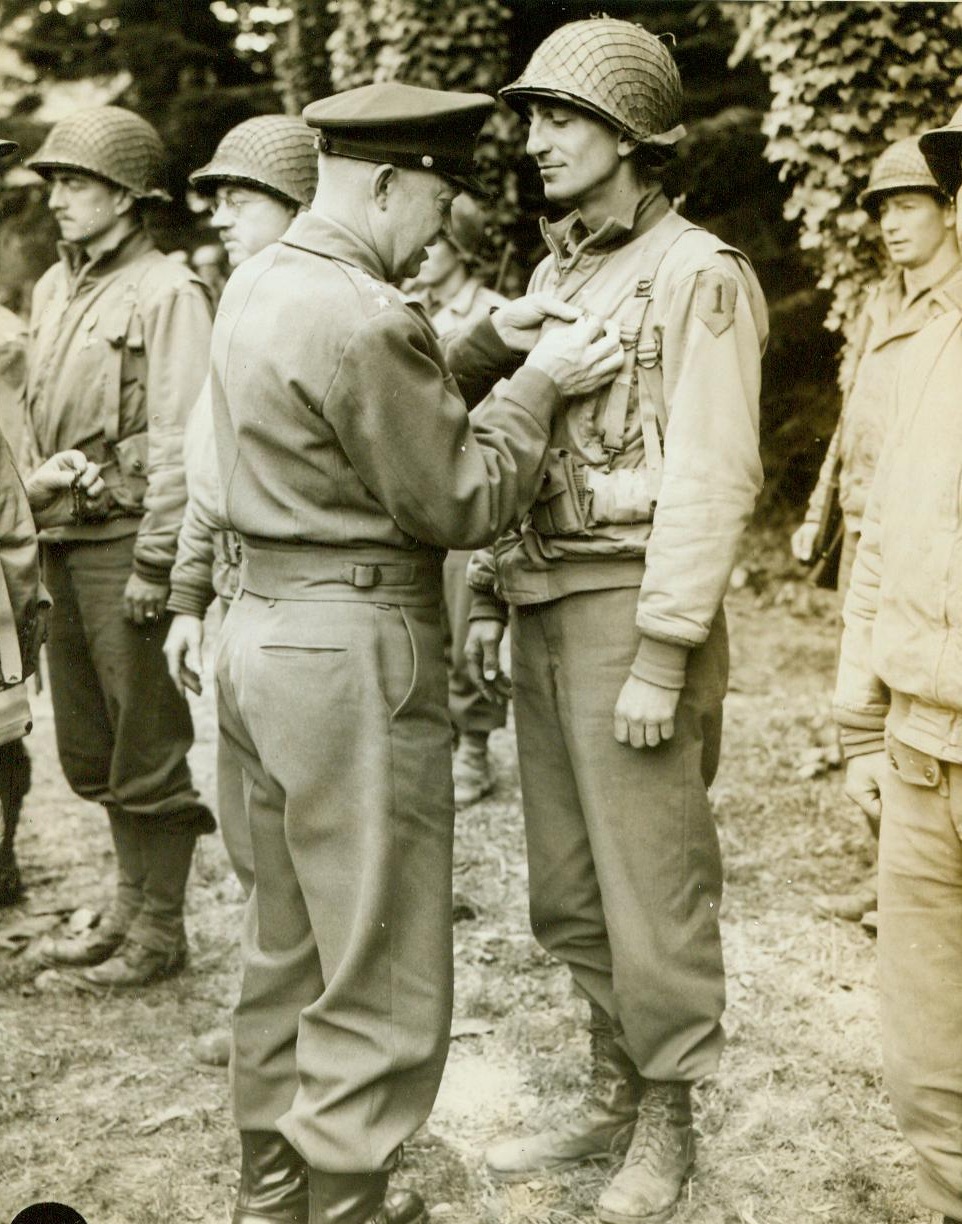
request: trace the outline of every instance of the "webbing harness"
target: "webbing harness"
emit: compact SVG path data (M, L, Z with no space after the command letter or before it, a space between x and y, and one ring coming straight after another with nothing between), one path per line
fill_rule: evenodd
M642 341L642 332L652 299L655 281L664 258L680 237L699 227L690 226L666 233L645 251L642 260L643 275L638 280L634 294L626 305L621 322L621 341L625 351L621 368L610 386L602 420L603 427L602 444L610 464L615 455L624 451L632 382L637 384L639 412L652 504L657 500L663 471L663 440L667 425L667 411L662 398L656 399L649 394L644 371L656 368L661 362L660 344L653 337Z

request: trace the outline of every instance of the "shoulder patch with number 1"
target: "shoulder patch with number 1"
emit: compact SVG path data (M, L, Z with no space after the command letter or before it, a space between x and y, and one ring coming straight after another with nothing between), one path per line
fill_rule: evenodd
M705 271L697 273L695 312L697 316L717 338L723 334L733 322L738 283L732 277L716 271Z

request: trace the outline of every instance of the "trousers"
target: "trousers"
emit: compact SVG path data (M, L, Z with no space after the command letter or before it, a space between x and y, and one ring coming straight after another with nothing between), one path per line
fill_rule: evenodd
M959 1003L962 992L962 765L939 762L888 737L890 767L881 786L883 816L880 833L878 951L884 1078L899 1126L917 1154L919 1197L925 1206L953 1218L962 1218L962 1013Z
M529 868L530 908L533 933L546 950L568 965L577 991L609 1016L617 1039L644 1077L659 1080L693 1080L715 1071L723 1043L724 973L718 917L722 888L720 850L706 792L717 764L728 657L724 619L719 616L705 645L692 651L675 719L674 738L654 749L637 749L614 740L614 708L639 644L635 618L637 588L580 592L546 604L514 610L512 622L512 678Z
M379 1171L393 1167L400 1145L424 1122L434 1102L448 1047L452 998L451 900L453 789L442 633L438 606L406 607L368 601L267 598L245 589L234 599L223 628L216 666L223 734L242 769L255 877L242 934L243 981L233 1024L232 1088L235 1119L241 1130L279 1129L312 1167L334 1173Z
M232 750L223 730L223 710L218 696L218 738L216 752L217 813L228 857L245 895L249 896L253 887L253 855L246 808L242 766L237 756ZM230 600L221 597L219 603L223 622L230 607Z
M482 695L471 680L466 667L465 646L468 629L468 617L472 594L466 583L466 570L471 551L456 550L448 553L443 568L444 607L447 621L449 640L449 707L454 727L459 733L488 732L505 727L507 719L507 700L500 697L489 699Z
M200 803L186 759L194 736L188 706L171 681L162 650L168 620L152 626L135 626L124 618L123 595L133 562L134 535L106 541L45 544L43 551L44 580L53 600L47 645L50 682L58 751L66 779L77 795L137 816L190 827L200 834L215 828L210 811Z

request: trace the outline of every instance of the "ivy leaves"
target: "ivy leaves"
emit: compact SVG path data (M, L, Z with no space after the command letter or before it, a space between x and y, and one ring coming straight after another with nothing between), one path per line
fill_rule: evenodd
M741 31L733 62L750 52L768 74L772 99L762 127L767 139L766 158L779 165L780 178L793 185L784 216L799 223L799 243L820 270L819 287L833 292L826 327L847 330L857 313L866 286L879 275L881 258L876 231L855 201L876 156L892 141L943 124L955 110L962 90L962 5L873 3L824 4L817 0L797 0L789 6L774 0L760 0L749 5L727 2L720 6Z

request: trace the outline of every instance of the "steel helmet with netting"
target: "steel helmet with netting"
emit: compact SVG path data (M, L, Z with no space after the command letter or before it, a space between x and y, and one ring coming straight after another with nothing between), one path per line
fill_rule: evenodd
M926 132L919 139L920 148L931 171L943 191L953 200L962 184L962 107L958 107L946 125Z
M165 150L158 132L147 120L125 108L107 105L80 109L53 125L38 151L24 163L45 178L56 171L76 171L123 187L138 199L171 200L163 185Z
M918 137L908 137L896 141L882 152L872 165L867 187L858 195L858 204L872 217L877 220L882 199L887 195L902 191L917 190L942 195L942 189L930 169L921 149Z
M283 114L256 116L235 126L222 138L209 162L190 175L190 183L202 192L212 192L219 184L234 183L267 192L298 208L310 206L316 189L318 156L313 132L301 118Z
M537 47L520 77L499 92L513 108L522 110L526 99L539 96L555 98L591 112L642 143L671 146L686 134L680 120L682 89L678 70L670 51L662 41L634 22L606 17L596 17L561 25Z

